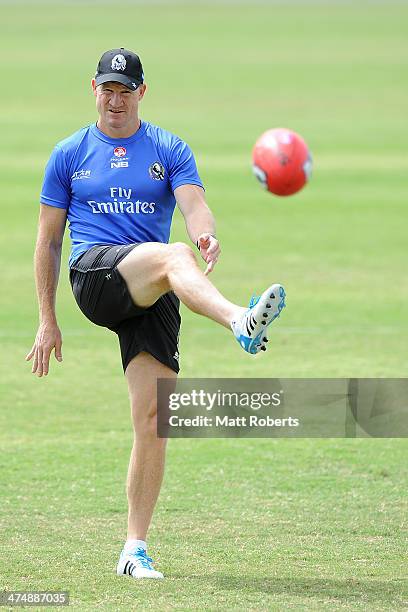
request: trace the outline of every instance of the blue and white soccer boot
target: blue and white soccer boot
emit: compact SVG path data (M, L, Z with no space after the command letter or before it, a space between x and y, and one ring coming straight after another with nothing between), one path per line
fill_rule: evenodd
M123 550L120 556L117 568L117 575L126 575L138 579L142 578L159 579L163 579L163 574L155 569L152 564L153 562L151 558L147 556L146 550L142 547L137 547L133 550Z
M275 284L270 287L259 297L253 296L250 302L249 307L238 319L231 322L231 328L237 340L243 349L252 354L258 354L261 350L266 351L267 335L267 328L280 314L285 305L285 292L283 287L279 284Z

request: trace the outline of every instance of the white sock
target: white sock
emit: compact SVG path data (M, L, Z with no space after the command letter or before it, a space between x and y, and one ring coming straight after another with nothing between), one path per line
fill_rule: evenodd
M139 547L145 549L143 550L147 550L147 546L145 541L136 539L129 539L125 542L124 549L127 553L128 551L133 550Z

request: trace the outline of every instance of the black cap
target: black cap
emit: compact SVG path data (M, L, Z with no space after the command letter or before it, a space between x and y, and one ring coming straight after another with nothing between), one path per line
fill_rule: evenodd
M142 65L139 57L134 52L121 48L108 50L103 54L98 64L97 71L95 75L96 86L106 82L113 81L121 83L132 90L136 90L139 85L143 83L144 77Z

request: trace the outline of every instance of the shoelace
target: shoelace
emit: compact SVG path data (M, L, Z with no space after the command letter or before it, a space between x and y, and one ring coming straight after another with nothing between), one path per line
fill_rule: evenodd
M140 547L139 547L132 553L132 556L135 556L140 565L144 568L152 570L153 569L151 565L149 564L153 562L153 559L148 556L146 550Z

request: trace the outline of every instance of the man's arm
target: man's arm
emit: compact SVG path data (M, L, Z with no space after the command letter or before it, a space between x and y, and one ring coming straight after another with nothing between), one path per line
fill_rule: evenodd
M27 362L34 357L32 372L40 377L49 373L49 360L52 351L55 347L55 356L58 361L62 361L62 338L57 322L55 309L56 293L60 268L62 244L67 214L67 210L42 204L40 210L39 225L35 253L35 275L39 308L39 326L33 347L26 357Z
M206 275L210 273L214 267L217 261L221 251L218 241L215 234L215 220L205 200L204 191L201 187L194 185L183 185L175 189L174 194L185 221L187 232L192 242L196 244L200 251L202 257L207 264Z

